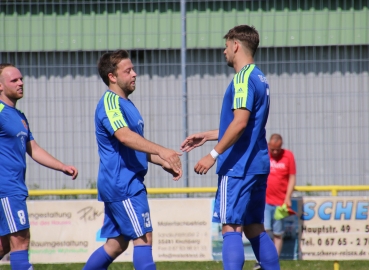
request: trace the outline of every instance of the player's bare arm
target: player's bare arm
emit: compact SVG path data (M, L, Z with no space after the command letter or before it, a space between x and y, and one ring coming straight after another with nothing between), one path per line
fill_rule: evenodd
M180 150L184 152L189 152L195 148L200 146L202 145L207 141L214 141L218 139L219 130L211 130L209 131L193 134L187 137L182 143L180 147Z
M72 176L72 180L76 179L78 175L78 171L74 166L68 165L65 164L60 161L54 157L41 147L39 146L35 140L33 140L27 143L27 152L30 157L38 163L44 166L55 170L60 171L67 175Z
M291 199L292 193L296 184L296 175L292 174L290 174L287 188L286 195L284 203L288 206L291 207Z
M173 170L169 163L160 158L158 155L151 154L147 154L148 160L148 161L152 163L160 166L166 171L171 174L172 174L174 180L176 181L180 179L182 175L182 169L179 174Z
M234 111L234 118L232 122L231 122L224 135L217 145L213 148L220 154L224 153L227 149L237 142L243 133L248 123L248 122L251 112L245 109L237 109L235 110Z
M117 130L114 134L117 139L123 144L135 150L150 154L158 155L160 158L169 163L170 167L178 174L180 174L182 170L181 162L179 156L183 155L182 154L171 149L166 148L162 146L152 142L144 138L138 134L132 131L128 127L124 127Z
M220 154L224 153L231 146L238 141L247 125L250 115L250 111L243 109L234 110L234 118L228 127L224 135L217 145L214 148L215 151ZM208 154L199 161L194 167L194 171L199 174L206 174L210 168L214 165L216 160L212 156L211 154Z

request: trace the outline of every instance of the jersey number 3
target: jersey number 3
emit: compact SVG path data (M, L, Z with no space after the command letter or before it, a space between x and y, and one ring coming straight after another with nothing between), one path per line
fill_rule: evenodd
M144 213L143 212L142 216L144 220L144 225L146 228L151 227L150 213L148 212Z

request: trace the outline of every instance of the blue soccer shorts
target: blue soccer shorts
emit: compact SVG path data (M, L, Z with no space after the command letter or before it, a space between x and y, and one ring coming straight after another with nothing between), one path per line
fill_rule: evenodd
M266 185L268 174L263 174L261 175L247 175L243 178L238 178L219 175L218 184L218 189L216 193L214 206L213 217L212 221L217 223L228 224L246 225L255 223L262 224L264 220L265 199L266 193Z
M7 235L19 231L30 228L29 221L28 212L26 202L26 196L15 196L0 198L1 203L0 208L0 236Z
M272 231L274 235L279 236L283 235L284 231L285 231L284 224L284 219L279 220L275 220L274 218L274 214L277 206L268 204L267 203L265 207L264 220L264 224L265 230L270 231Z
M104 223L101 232L101 237L106 238L113 238L122 235L126 241L138 238L153 230L150 217L150 213L146 191L143 191L138 194L130 198L117 202L104 202L105 210Z

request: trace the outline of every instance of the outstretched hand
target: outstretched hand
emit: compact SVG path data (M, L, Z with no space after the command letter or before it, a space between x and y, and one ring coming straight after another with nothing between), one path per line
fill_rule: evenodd
M72 180L75 180L77 178L78 174L78 170L73 166L68 165L64 165L61 170L63 173L69 176L72 176Z
M195 134L193 134L187 137L182 143L180 147L180 150L184 152L189 152L195 148L200 146L204 144L207 140L204 135L205 134L199 133Z
M205 156L195 165L194 170L197 174L206 174L215 163L217 161L209 154Z
M179 158L182 154L182 153L172 150L173 149L164 148L164 150L159 153L159 157L163 160L168 163L169 167L168 168L172 169L175 173L180 174L182 174L182 166L180 158Z
M172 174L173 178L174 181L178 181L182 176L182 170L181 170L178 172L174 171L171 167L168 162L164 162L164 164L162 166L163 169L167 172L171 174Z

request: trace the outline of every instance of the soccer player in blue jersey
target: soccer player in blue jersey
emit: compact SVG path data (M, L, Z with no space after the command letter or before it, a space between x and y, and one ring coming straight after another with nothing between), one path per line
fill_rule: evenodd
M269 88L268 83L264 75L254 63L254 56L259 44L259 35L255 28L247 25L241 25L233 28L225 35L226 45L224 53L228 66L233 67L236 73L225 93L220 118L219 130L214 130L191 135L185 139L181 146L182 151L188 152L197 147L203 145L206 141L219 140L211 152L200 160L194 167L195 172L199 174L206 174L217 160L218 188L216 195L213 216L213 222L222 223L223 245L222 253L224 270L242 270L244 262L244 252L242 240L242 230L249 240L257 259L265 270L280 270L278 255L273 243L265 231L263 224L267 178L270 168L265 128L269 111Z
M0 187L0 258L10 251L10 264L12 269L19 270L32 270L33 268L28 259L28 251L30 239L30 227L26 201L28 195L28 191L25 183L26 163L26 153L34 160L38 163L52 169L60 171L70 176L74 179L78 176L78 171L75 167L64 164L52 156L37 144L32 135L26 116L16 108L17 101L23 97L23 78L21 72L12 64L4 63L0 65Z
M94 252L90 257L83 269L88 270L94 269L99 270L105 269L122 253L127 249L130 240L133 240L134 247L133 262L135 270L156 270L152 254L152 227L146 189L144 183L144 177L147 172L149 162L162 166L164 170L172 174L174 180L178 180L182 174L181 163L179 157L181 153L163 147L144 138L144 122L138 110L128 97L136 88L136 74L127 50L118 50L113 52L102 55L98 63L98 71L103 81L109 88L103 95L96 108L95 117L96 136L100 161L97 186L98 190L98 199L104 202L105 208L104 224L101 230L101 236L107 239L106 243Z

